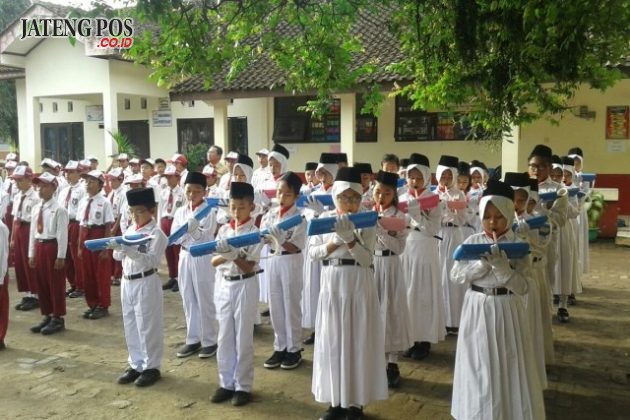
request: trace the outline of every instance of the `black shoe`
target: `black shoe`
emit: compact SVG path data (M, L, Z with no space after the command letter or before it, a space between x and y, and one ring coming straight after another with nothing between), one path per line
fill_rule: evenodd
M558 305L560 300L560 299L559 295L553 295L553 303L554 305Z
M113 280L112 278L111 285L114 286L120 286L121 282L120 283L120 279L118 279L114 278Z
M387 368L387 373L388 387L391 388L397 388L400 384L400 374L398 365L395 363L388 363Z
M446 327L447 334L456 335L458 334L458 327Z
M286 350L282 350L284 351L274 351L274 352L271 357L264 362L264 367L270 369L272 369L280 367L287 353Z
M301 350L294 352L286 352L281 364L280 368L287 370L295 369L301 364L302 360L301 354Z
M232 405L235 406L241 406L245 405L251 401L252 397L251 393L244 391L235 391L233 396L232 399Z
M0 351L3 350L7 349L6 348L6 345L3 340L0 340Z
M71 292L68 297L71 298L77 298L82 297L84 296L84 292L80 290L75 290Z
M213 403L220 403L229 400L234 396L235 392L232 390L220 387L215 392L209 400Z
M163 290L168 290L172 289L177 282L177 280L173 278L169 278L169 279L162 287Z
M570 294L568 298L568 303L569 305L574 306L577 304L576 296L574 294Z
M348 420L356 420L363 419L364 417L363 413L363 409L360 407L351 406L347 411L346 418Z
M65 295L67 296L65 297L70 297L70 296L75 290L75 288L71 288L67 290Z
M303 344L307 345L311 345L314 344L315 338L315 333L313 332L309 337L304 340L303 339Z
M41 330L41 334L46 335L51 335L61 331L65 329L65 323L63 318L61 318L53 317L49 324L42 328Z
M140 377L141 373L130 367L129 367L122 375L117 378L117 383L120 384L128 384L133 382Z
M197 343L193 344L186 344L180 347L176 355L178 358L182 358L190 356L197 352L201 349L201 343Z
M557 313L558 321L562 323L568 323L569 321L569 314L567 309L563 308L559 308Z
M338 420L345 419L346 417L347 410L339 406L335 407L330 406L327 410L319 419L320 420Z
M97 308L89 308L83 313L82 317L86 319L89 319L92 312Z
M146 387L152 385L156 382L161 378L161 372L157 369L148 369L143 371L140 375L133 383L138 387Z
M39 302L37 298L29 297L27 297L25 302L20 305L20 310L25 311L33 310L34 309L39 308Z
M268 308L267 310L263 311L260 315L263 317L268 317L270 316L270 312Z
M17 310L22 310L22 305L23 305L27 302L29 298L27 297L23 297L20 303L16 304L14 308Z
M30 328L30 331L34 333L40 333L44 327L45 327L50 323L52 319L51 316L45 316L41 322L34 326Z
M94 320L100 319L109 315L108 310L107 308L97 307L89 314L89 319Z
M206 358L210 358L216 355L217 350L218 346L216 344L211 346L206 347L202 347L199 352L198 357L203 359Z
M412 354L412 358L416 360L422 360L429 356L430 352L431 344L428 342L420 342L415 348L415 349Z
M171 291L174 292L179 292L179 286L177 280L173 286L172 285Z
M412 355L416 348L416 345L420 343L417 342L416 343L403 353L403 357L410 358L412 357Z

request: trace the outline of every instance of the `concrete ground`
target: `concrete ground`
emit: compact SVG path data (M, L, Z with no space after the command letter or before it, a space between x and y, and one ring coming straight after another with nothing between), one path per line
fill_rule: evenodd
M305 363L295 371L267 370L261 366L272 351L273 334L268 321L255 334L256 358L254 402L239 409L228 404L212 405L208 398L218 385L215 359L200 360L197 356L181 360L175 357L176 348L183 342L185 328L179 293L165 292L165 317L166 339L162 381L148 389L117 385L114 380L126 367L126 354L117 288L112 290L113 304L110 317L96 321L85 320L80 317L86 306L82 299L69 299L65 332L49 337L33 334L28 329L40 319L39 313L10 310L10 323L6 343L8 348L0 353L0 417L6 419L35 418L58 419L81 418L100 419L124 418L249 419L295 419L316 418L326 407L315 402L310 392L312 345L304 351ZM615 419L630 418L630 290L629 269L630 248L617 248L611 243L595 243L591 249L592 272L583 280L584 293L578 297L578 305L570 308L571 322L565 325L554 324L557 363L549 368L549 388L545 393L547 417L554 419ZM452 380L456 337L449 336L445 342L435 346L432 355L422 362L404 360L401 364L403 383L400 389L390 392L389 400L369 405L365 412L371 419L449 419ZM11 306L19 300L12 281Z

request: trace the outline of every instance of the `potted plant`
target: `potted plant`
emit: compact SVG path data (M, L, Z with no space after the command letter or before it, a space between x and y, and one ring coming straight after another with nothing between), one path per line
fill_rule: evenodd
M128 138L127 136L119 131L112 132L108 130L108 133L112 138L116 144L116 150L117 148L116 154L120 154L125 153L131 156L136 155L136 148Z
M589 227L589 241L593 241L597 238L599 231L599 223L605 207L605 202L603 194L591 190L586 202Z
M207 144L201 143L194 144L187 144L185 148L182 152L186 157L188 161L188 169L192 171L201 171L206 163L206 156L208 148Z

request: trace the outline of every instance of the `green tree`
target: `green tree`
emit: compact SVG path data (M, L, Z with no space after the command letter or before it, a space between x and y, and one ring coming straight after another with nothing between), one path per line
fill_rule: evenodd
M18 136L18 123L15 84L13 80L0 80L0 141L17 144ZM11 23L20 16L20 14L30 6L29 0L0 0L0 31L4 30Z
M384 65L376 60L352 60L364 47L356 25L359 15L387 16L387 24L381 29L400 47L400 59L387 67L405 81L394 91L412 99L417 108L435 108L452 111L464 109L468 111L467 118L480 132L496 139L511 126L561 112L581 82L601 90L611 86L622 74L614 67L629 54L628 23L630 19L630 2L622 0L323 0L200 0L193 2L177 0L138 0L137 18L159 25L160 31L147 31L135 42L129 56L150 66L159 85L170 87L193 75L202 75L209 89L220 75L230 82L252 62L261 59L272 59L283 73L284 89L295 92L317 92L317 100L308 104L316 115L325 110L333 92L354 88ZM363 86L366 93L366 110L375 111L381 99L378 86Z

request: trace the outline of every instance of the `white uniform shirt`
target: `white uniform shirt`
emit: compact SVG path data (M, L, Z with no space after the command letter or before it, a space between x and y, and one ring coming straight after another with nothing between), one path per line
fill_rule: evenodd
M113 252L113 258L118 261L122 261L123 273L126 275L132 275L142 273L159 267L168 242L166 235L164 234L154 219L150 222L138 229L134 222L124 233L125 235L140 234L146 234L154 237L148 243L131 247L136 252L127 252L117 250Z
M467 209L459 210L453 210L448 207L447 203L450 201L462 201L466 202L466 194L455 187L451 187L442 192L439 186L436 191L439 195L442 202L442 225L445 225L449 223L462 227L469 216Z
M213 208L207 216L201 220L198 228L193 232L184 234L176 243L187 248L194 244L212 241L216 230L216 208ZM197 213L207 206L207 204L204 200L193 212L191 202L176 211L172 225L171 232L175 232L180 226L186 225L189 219L193 217Z
M78 209L77 216L81 226L88 226L95 225L99 226L114 222L114 217L111 204L105 196L99 193L92 197L86 196L80 201ZM91 202L88 217L85 219L85 213L91 199Z
M31 216L32 211L35 206L40 200L38 195L32 187L24 193L17 194L13 203L13 208L12 213L14 220L18 220L26 222L30 222Z
M398 232L391 232L391 234L378 223L377 222L376 231L376 237L375 250L383 251L384 250L391 250L395 255L400 255L403 253L408 233L408 229ZM406 221L406 215L402 212L392 205L383 211L379 212L379 216L391 218L398 218Z
M0 220L0 285L4 285L5 276L7 272L8 268L9 240L9 230L5 224Z
M184 189L179 185L172 189L168 186L160 191L158 198L158 220L164 217L174 218L175 212L180 208L186 205L187 201L185 197ZM172 199L170 207L169 205L169 198L172 192Z
M217 240L224 239L248 233L257 232L258 228L256 227L254 218L250 218L247 222L233 229L232 223L224 224L219 230L217 236ZM248 261L258 261L263 245L262 241L257 244L239 248L239 253ZM224 277L236 276L244 274L236 264L232 261L227 261L216 268ZM252 270L256 272L260 270L260 266L257 262Z
M270 209L263 217L261 223L261 228L268 228L276 224L297 214L301 214L300 210L295 205L288 209L283 216L280 216L280 207ZM292 244L302 251L305 247L307 238L306 233L307 224L305 220L301 220L303 221L297 226L286 231L287 234L286 241Z
M124 204L126 200L126 193L127 189L121 184L117 189L112 189L108 195L107 198L111 204L112 208L112 212L114 216L114 218L118 218L121 214L122 209Z
M189 171L186 169L185 169L181 172L180 181L179 183L182 188L184 188L186 179L187 176Z
M272 177L271 173L268 166L264 168L261 167L254 170L252 176L251 182L255 190L259 189L266 180Z
M44 203L40 202L34 208L31 215L30 236L29 240L28 257L31 258L35 257L35 241L38 239L57 239L57 259L65 259L67 250L68 240L68 213L65 208L61 207L54 197ZM42 233L38 232L38 223L40 208L42 209Z
M67 210L69 220L78 220L77 214L78 208L79 203L83 197L87 195L84 185L78 182L76 184L67 186L61 190L57 198L59 205Z

